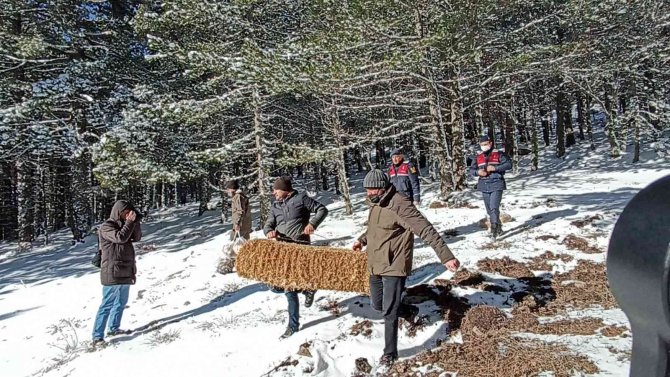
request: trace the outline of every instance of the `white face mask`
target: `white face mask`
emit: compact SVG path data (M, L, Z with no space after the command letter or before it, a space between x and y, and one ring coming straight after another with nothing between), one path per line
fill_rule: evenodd
M481 150L484 152L486 152L490 150L491 148L491 146L489 145L485 145L487 146L480 146Z

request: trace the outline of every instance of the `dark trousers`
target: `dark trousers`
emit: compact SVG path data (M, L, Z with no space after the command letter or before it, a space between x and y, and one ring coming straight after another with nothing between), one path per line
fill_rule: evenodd
M497 191L489 192L482 192L483 197L485 204L486 210L490 220L492 230L494 224L500 224L500 210L499 210L503 192L501 189Z
M370 285L370 299L372 308L382 314L384 318L385 328L385 340L384 355L391 355L394 359L398 357L397 343L398 341L398 322L399 314L402 309L401 298L405 285L406 277L385 276L371 275L369 279Z

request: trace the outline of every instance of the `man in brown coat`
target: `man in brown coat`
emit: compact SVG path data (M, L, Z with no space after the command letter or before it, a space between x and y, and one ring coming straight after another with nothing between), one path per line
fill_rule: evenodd
M129 332L119 329L124 309L127 303L129 294L129 286L136 283L136 272L135 251L132 243L141 240L142 234L138 216L132 205L126 201L120 200L114 204L109 219L102 224L98 232L99 246L102 252L100 277L103 288L103 299L96 316L93 332L93 345L104 343L104 331L109 319L109 326L108 337Z
M451 271L456 271L460 264L439 234L431 224L418 210L407 197L397 192L394 186L390 184L388 176L380 170L372 170L366 176L363 183L368 195L367 202L370 207L367 231L353 244L353 249L360 251L365 245L368 258L368 269L370 276L371 307L383 314L385 323L385 344L384 353L381 359L381 364L390 365L398 358L397 344L398 336L398 317L411 318L419 312L416 307L400 303L407 276L411 274L413 254L414 233L433 248L441 262Z
M231 241L236 238L237 234L245 240L249 240L252 229L252 224L251 211L248 198L240 188L238 181L234 180L226 183L226 190L232 202L232 217L233 231L231 235Z

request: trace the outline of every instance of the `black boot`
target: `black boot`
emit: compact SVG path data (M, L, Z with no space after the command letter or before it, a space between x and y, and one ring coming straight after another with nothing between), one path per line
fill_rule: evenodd
M491 223L490 234L491 239L494 241L496 241L498 234L498 226L500 226L496 223Z
M305 296L305 302L304 304L306 308L308 308L312 306L314 300L315 292L317 291L304 291L303 293Z

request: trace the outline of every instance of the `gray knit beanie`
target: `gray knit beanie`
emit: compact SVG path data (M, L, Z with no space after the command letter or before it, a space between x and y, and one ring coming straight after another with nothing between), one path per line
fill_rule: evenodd
M364 179L363 184L364 188L368 189L376 189L374 188L384 189L388 187L390 183L389 178L384 172L378 169L374 169L367 173Z

